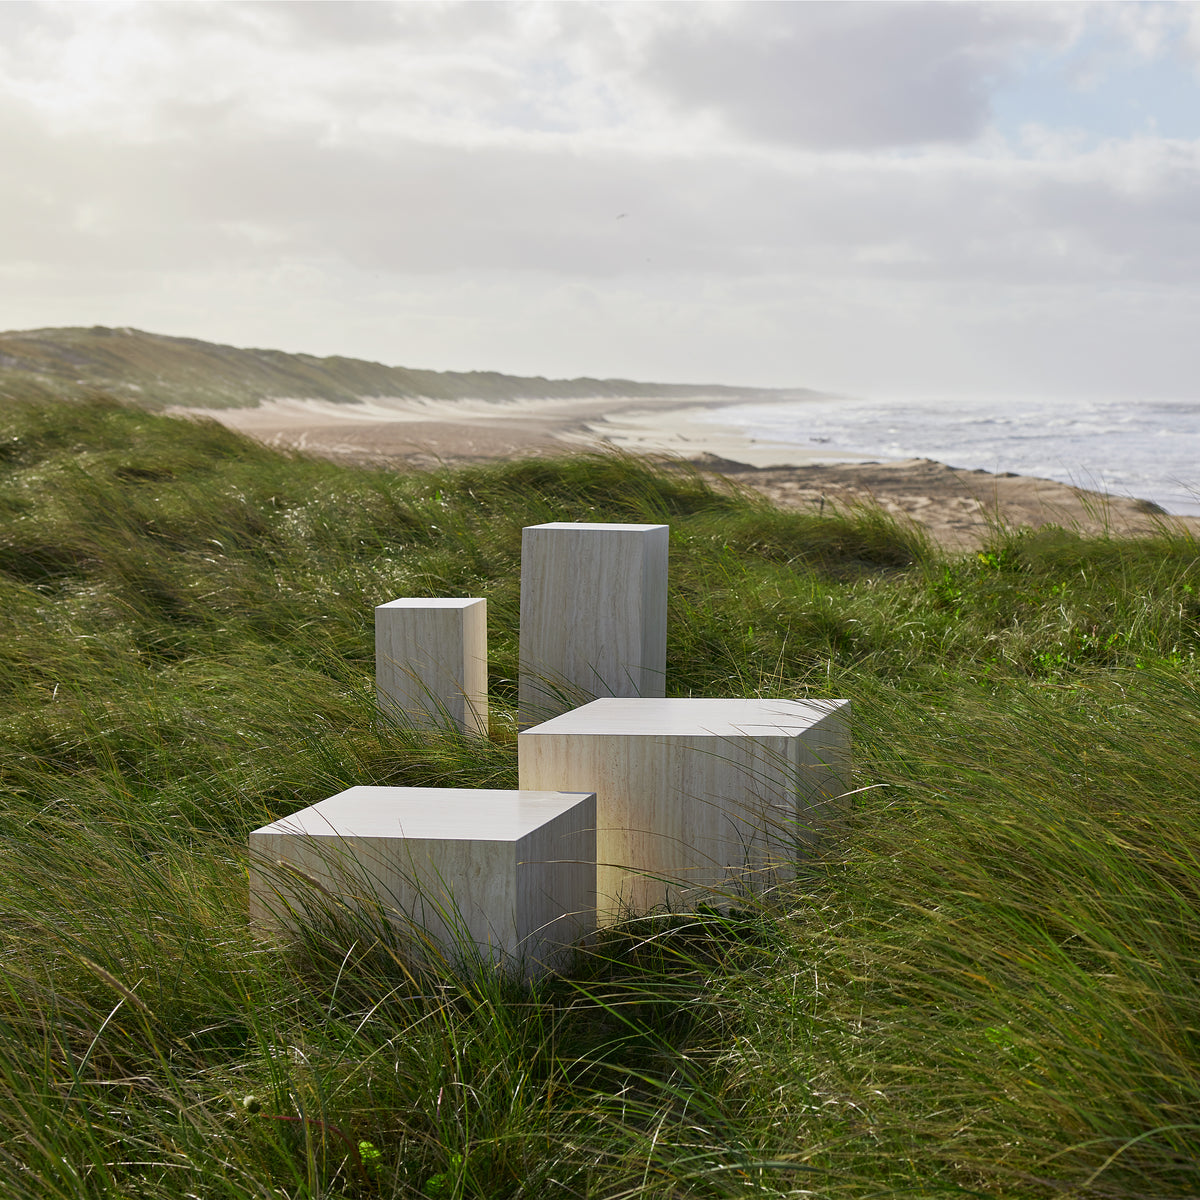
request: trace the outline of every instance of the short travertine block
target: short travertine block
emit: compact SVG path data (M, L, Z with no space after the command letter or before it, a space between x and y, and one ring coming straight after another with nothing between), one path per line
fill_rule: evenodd
M473 946L486 958L530 975L557 964L569 946L595 929L595 795L591 793L357 786L251 833L250 918L276 928L293 926L304 919L304 895L321 896L313 881L346 903L379 911L411 937L418 951L428 938L453 960Z
M524 528L522 545L518 719L523 728L601 696L663 696L665 688L668 544L669 526L655 525L557 522Z
M789 866L838 814L850 784L849 701L677 699L601 699L518 734L521 787L595 790L597 797L598 907L602 922L667 904L685 904L712 890L758 889L787 874Z
M376 682L379 705L389 716L420 728L438 728L450 720L466 733L486 736L488 727L486 601L482 599L448 599L404 598L376 607Z

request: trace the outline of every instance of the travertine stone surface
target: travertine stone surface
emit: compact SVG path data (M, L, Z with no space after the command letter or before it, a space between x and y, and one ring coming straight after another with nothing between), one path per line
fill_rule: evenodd
M313 883L349 904L381 911L420 947L428 937L452 960L470 942L487 958L530 976L559 963L569 946L595 929L595 796L591 791L570 794L554 791L357 786L251 833L250 908L252 920L276 928L293 926L304 919L304 896L323 898ZM303 872L299 880L286 867Z
M522 546L520 630L519 723L524 728L600 696L663 696L665 688L668 550L669 526L661 525L556 522L524 528Z
M487 688L487 635L486 600L478 598L462 599L401 598L375 608L377 698L382 710L390 716L421 728L437 728L450 720L466 733L486 736L488 725Z
M601 922L665 904L686 904L713 890L758 889L789 873L789 866L841 812L850 786L851 753L848 700L824 701L602 698L519 734L519 775L522 788L593 789L597 795L597 891Z

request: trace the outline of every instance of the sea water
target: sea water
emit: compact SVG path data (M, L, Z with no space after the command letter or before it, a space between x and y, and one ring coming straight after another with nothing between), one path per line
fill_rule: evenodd
M1086 400L1042 399L1017 401L869 400L846 398L807 398L784 402L745 404L709 409L706 418L742 430L760 442L775 442L838 458L883 459L931 458L955 467L1038 476L1093 490L1151 500L1173 514L1200 514L1200 400Z

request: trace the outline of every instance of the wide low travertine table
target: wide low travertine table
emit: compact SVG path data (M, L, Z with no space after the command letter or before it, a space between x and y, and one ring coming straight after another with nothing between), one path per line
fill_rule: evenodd
M356 786L251 833L250 906L252 920L278 928L293 927L305 919L306 899L327 905L322 889L347 903L382 912L412 938L416 950L428 938L451 960L477 949L484 957L528 976L561 964L570 946L595 929L595 797L593 792Z
M760 699L602 698L518 734L521 787L594 790L597 796L597 885L599 920L606 922L659 907L685 905L713 892L732 894L759 889L787 874L828 823L837 817L850 787L851 756L848 700L800 701Z

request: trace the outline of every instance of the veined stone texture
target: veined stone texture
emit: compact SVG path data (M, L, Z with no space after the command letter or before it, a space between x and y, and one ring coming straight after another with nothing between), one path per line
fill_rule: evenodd
M466 733L486 737L488 726L487 677L488 667L486 601L482 599L401 598L375 608L377 697L381 710L393 718L419 728L440 728L450 721Z
M309 904L328 905L330 898L383 915L401 929L419 954L430 943L452 961L473 947L487 959L530 976L560 964L571 946L595 929L595 797L593 792L566 794L556 791L356 786L251 833L250 910L252 921L278 929L294 928L305 920Z
M555 522L524 528L522 543L518 719L522 729L599 697L662 697L665 690L668 556L668 525Z
M597 792L597 884L599 919L602 923L663 906L687 905L699 899L758 890L789 874L792 865L841 814L850 785L851 751L848 700L602 698L518 734L520 786Z

